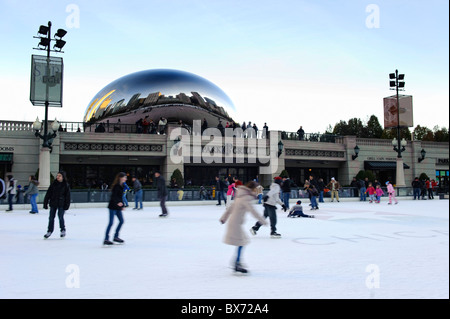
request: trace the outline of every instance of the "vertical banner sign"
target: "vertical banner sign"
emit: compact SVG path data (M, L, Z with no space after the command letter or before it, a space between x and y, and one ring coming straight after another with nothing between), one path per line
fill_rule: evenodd
M62 93L63 71L63 59L59 57L50 57L38 55L32 55L31 75L30 94L30 100L33 105L38 106L44 106L47 101L49 107L62 107Z
M408 95L399 95L400 123L398 125L397 105L397 97L393 96L387 97L383 99L384 105L384 128L395 128L399 125L402 128L413 127L413 111L412 96Z

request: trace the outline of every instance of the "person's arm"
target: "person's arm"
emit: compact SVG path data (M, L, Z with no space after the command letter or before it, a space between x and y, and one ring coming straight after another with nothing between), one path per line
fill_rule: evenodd
M68 184L66 187L65 200L64 210L68 210L70 206L71 196L70 188Z

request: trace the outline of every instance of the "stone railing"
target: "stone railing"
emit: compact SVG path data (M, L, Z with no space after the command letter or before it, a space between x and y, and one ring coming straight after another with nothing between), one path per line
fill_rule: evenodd
M15 121L8 121L0 120L0 131L32 131L33 129L33 122Z

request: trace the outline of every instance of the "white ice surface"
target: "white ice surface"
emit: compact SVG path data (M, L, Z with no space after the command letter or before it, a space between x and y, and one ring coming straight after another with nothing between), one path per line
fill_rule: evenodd
M404 200L397 205L373 204L358 202L324 203L314 213L317 219L287 218L285 213L278 209L278 232L282 234L282 239L270 239L268 227L262 227L256 236L249 235L251 243L243 249L243 262L250 271L249 276L235 276L230 266L235 253L235 247L226 245L222 241L226 226L218 222L225 207L207 206L187 206L169 207L170 217L159 219L160 207L147 207L142 211L124 210L125 221L120 236L126 241L125 245L103 248L102 244L108 213L106 208L70 209L65 215L67 234L66 239L60 239L57 218L53 235L48 241L43 239L47 224L48 212L43 210L37 215L31 215L25 210L10 213L0 212L0 298L185 298L189 299L322 298L449 298L449 200L418 201ZM249 229L255 222L248 214L245 229ZM305 213L311 213L307 202L304 206ZM117 224L116 219L111 234Z

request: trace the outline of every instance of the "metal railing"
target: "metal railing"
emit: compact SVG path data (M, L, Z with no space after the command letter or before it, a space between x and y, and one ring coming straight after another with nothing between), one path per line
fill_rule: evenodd
M298 141L317 142L323 142L334 143L336 142L336 138L340 136L332 134L309 133L305 133L302 135L300 135L296 132L288 132L282 131L281 134L281 139L284 140L294 140Z

